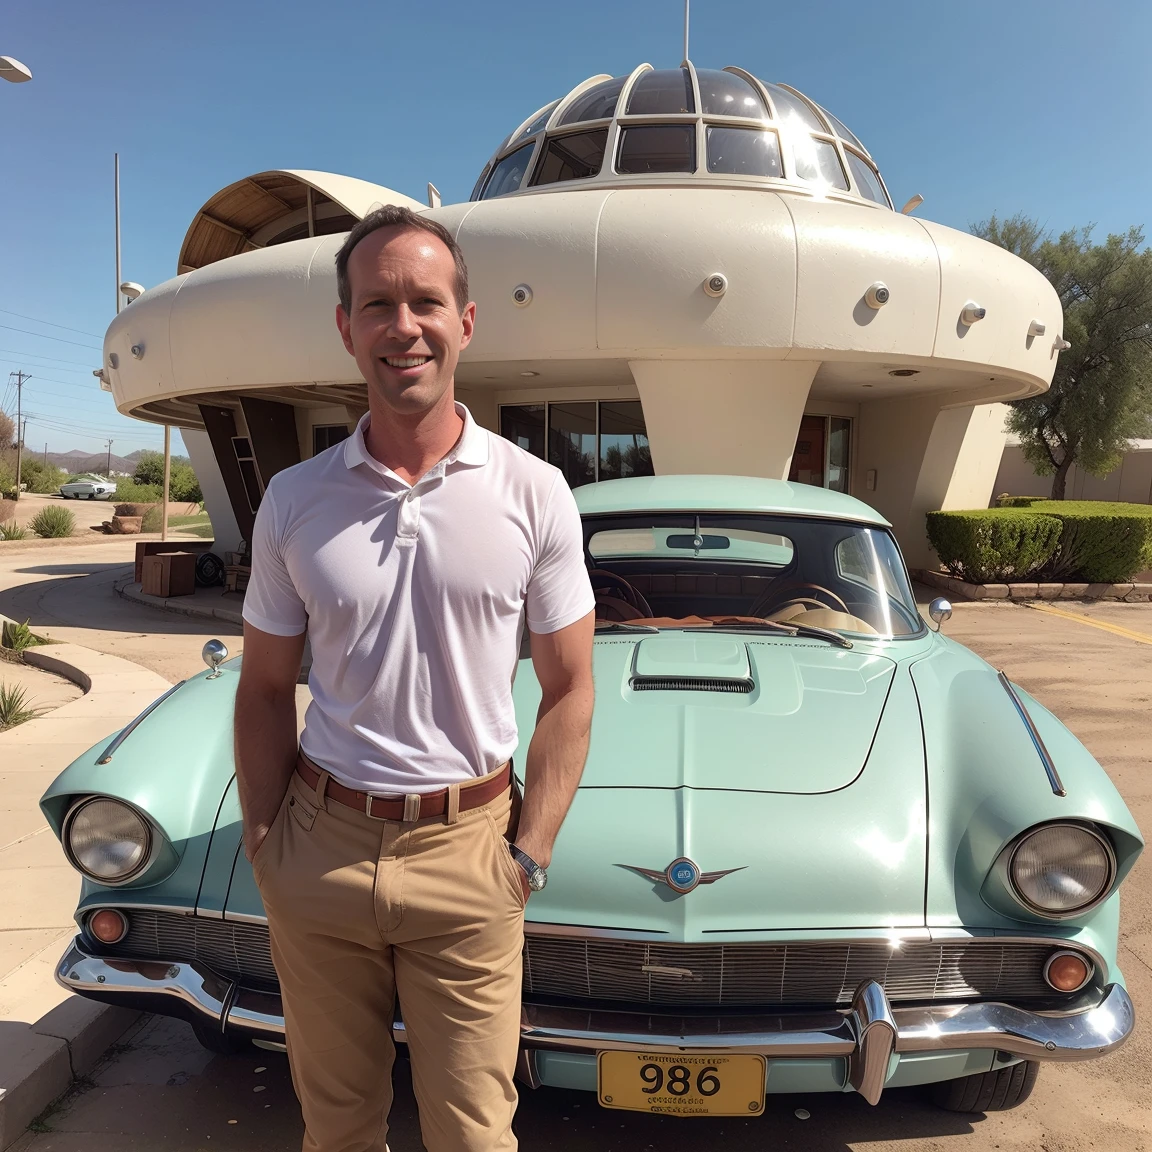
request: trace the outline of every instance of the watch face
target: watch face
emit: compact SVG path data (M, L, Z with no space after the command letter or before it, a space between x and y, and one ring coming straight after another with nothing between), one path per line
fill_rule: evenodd
M546 886L547 880L547 874L544 869L538 867L528 877L529 886L532 891L540 891Z

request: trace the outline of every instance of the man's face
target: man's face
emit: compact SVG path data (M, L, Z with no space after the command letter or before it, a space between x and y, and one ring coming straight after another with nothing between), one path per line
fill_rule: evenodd
M364 238L352 251L348 266L351 295L351 314L337 305L337 322L345 347L354 358L371 391L391 409L401 415L417 415L434 407L451 386L459 355L471 340L476 306L470 302L461 314L454 295L455 265L450 252L435 236L418 229L396 227L380 229Z

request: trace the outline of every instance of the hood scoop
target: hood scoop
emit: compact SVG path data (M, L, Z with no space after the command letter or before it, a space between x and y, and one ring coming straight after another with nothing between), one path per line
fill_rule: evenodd
M629 686L634 691L681 691L750 694L754 687L746 644L741 641L725 637L693 636L657 636L642 641L636 646Z

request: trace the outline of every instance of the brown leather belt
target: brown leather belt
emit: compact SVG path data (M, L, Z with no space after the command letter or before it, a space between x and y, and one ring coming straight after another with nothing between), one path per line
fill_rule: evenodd
M329 776L324 795L343 805L363 813L374 819L397 821L411 821L444 815L448 812L449 788L409 796L385 797L348 788ZM472 782L463 783L457 790L459 799L457 811L465 811L482 806L496 799L509 789L511 761L508 761L491 773ZM321 777L321 770L301 753L297 758L296 771L311 788L315 789Z

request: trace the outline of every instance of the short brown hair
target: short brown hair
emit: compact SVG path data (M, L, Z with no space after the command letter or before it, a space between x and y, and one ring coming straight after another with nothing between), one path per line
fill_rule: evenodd
M371 212L354 226L336 256L337 282L340 303L346 313L351 313L351 286L348 271L348 264L352 251L365 237L382 228L396 227L422 230L434 236L444 244L452 255L455 267L454 295L459 309L462 313L469 301L468 273L461 248L444 226L404 206L386 205Z

